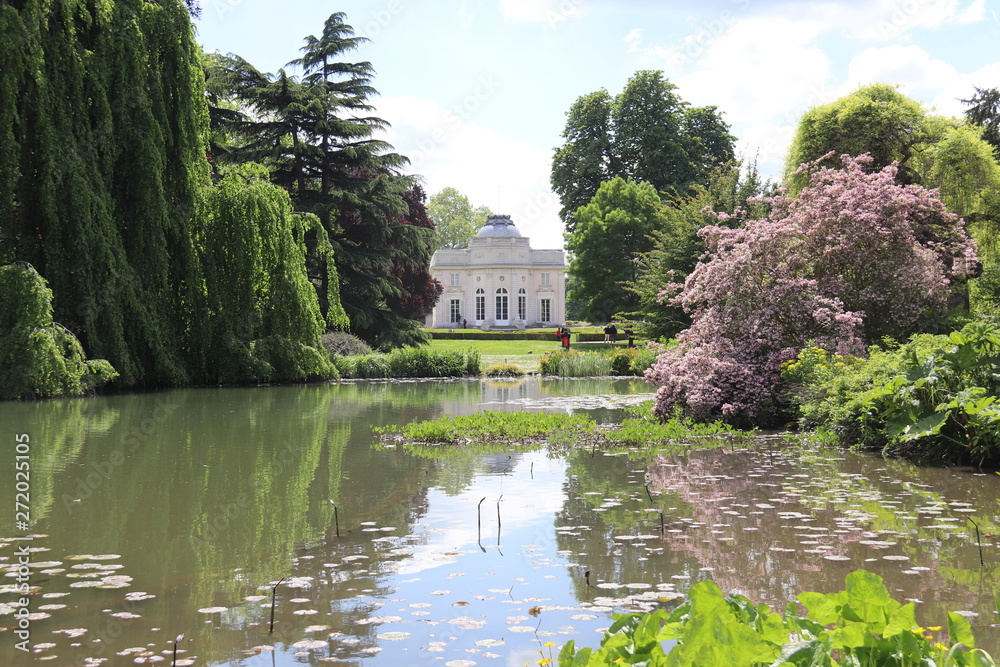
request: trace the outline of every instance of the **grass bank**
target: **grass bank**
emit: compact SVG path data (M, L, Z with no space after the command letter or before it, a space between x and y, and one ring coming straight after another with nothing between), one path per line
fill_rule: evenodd
M540 372L540 358L547 354L556 353L562 350L561 344L553 335L551 340L528 341L524 340L449 340L433 339L427 349L442 352L462 352L473 350L479 353L483 367L504 363L511 363L519 365L527 372ZM620 340L616 345L601 343L576 343L571 348L576 350L598 352L614 348L625 349L628 345Z

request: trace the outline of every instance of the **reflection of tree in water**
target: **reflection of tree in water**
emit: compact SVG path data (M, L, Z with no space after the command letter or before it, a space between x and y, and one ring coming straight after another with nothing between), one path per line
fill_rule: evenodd
M580 599L622 594L587 587L581 575L589 569L592 582L668 582L676 578L680 591L695 580L712 577L724 590L743 593L751 599L782 607L803 590L841 591L846 573L862 567L883 576L896 598L922 600L917 618L940 624L949 610L968 609L981 614L972 624L987 646L997 643L997 630L985 627L994 612L990 593L998 570L988 546L985 569L981 578L975 544L965 529L944 533L937 527L949 518L964 526L964 515L952 511L977 507L976 519L992 527L995 501L999 488L992 478L972 477L966 472L930 470L839 451L823 452L761 448L757 451L700 450L682 456L652 457L642 471L643 461L580 452L572 458L565 488L567 500L556 521L558 548L580 567L575 590ZM663 512L665 533L660 533L659 512ZM649 483L652 504L642 484Z
M55 559L78 553L121 554L122 573L134 577L133 590L151 591L157 597L137 607L142 617L123 624L104 650L147 643L150 626L188 629L187 636L198 644L198 655L237 659L256 629L220 633L196 609L218 605L231 608L221 616L223 626L231 629L256 616L253 605L240 605L244 596L261 593L258 587L279 579L315 550L334 527L332 500L337 503L344 545L355 540L375 545L368 576L350 585L379 590L386 545L362 530L364 520L394 526L404 535L426 510L426 490L435 475L432 462L416 466L404 451L373 451L369 424L387 418L391 410L379 402L357 409L351 422L337 417L337 393L324 386L187 390L95 399L108 407L94 414L87 400L38 403L57 413L51 427L39 422L32 482L46 496L50 517L38 528L52 536L45 541ZM52 622L90 627L104 615L98 610L111 606L120 611L120 592L67 589L68 579L58 575L43 585L43 592L71 591L72 610L55 613ZM79 486L95 470L107 470L92 488ZM73 651L61 645L59 658L74 662ZM8 648L0 649L0 664L10 664ZM50 621L39 620L35 628L43 633ZM48 469L40 461L62 461ZM76 650L93 653L87 644Z
M80 453L89 434L106 434L120 418L119 411L113 406L114 398L78 398L60 400L43 400L27 402L0 401L0 422L9 428L5 436L9 440L8 455L4 460L11 474L0 476L0 494L5 498L15 499L15 464L14 436L26 432L29 437L31 475L30 503L32 524L47 519L56 500L54 484L55 472L77 464ZM14 512L5 512L0 519L0 535L13 534Z
M566 501L555 519L557 547L569 560L579 565L579 576L573 578L577 598L584 600L607 594L607 590L589 589L582 575L589 570L591 584L609 582L622 584L649 580L651 563L638 558L613 537L624 534L647 534L659 530L659 515L643 511L650 507L642 485L641 463L631 462L625 457L580 452L571 458L564 490ZM696 576L699 563L680 552L673 552L655 560L659 576L665 581L670 581L672 576ZM669 504L678 506L678 515L685 510L679 500Z
M664 540L670 550L690 554L699 562L714 569L710 575L723 589L742 593L751 599L781 606L803 590L840 591L845 573L862 567L881 575L898 598L922 599L932 608L920 612L940 621L948 609L986 607L976 589L952 586L942 575L953 562L970 566L973 553L966 539L944 540L914 519L920 497L897 477L905 471L896 468L893 475L879 474L886 462L852 456L834 462L825 457L803 457L797 451L770 455L765 452L712 450L656 460L648 472L652 490L678 495L691 512L691 517L672 522ZM950 590L948 604L937 603L941 590ZM884 560L885 555L909 557L906 561ZM927 569L902 573L912 567ZM827 560L828 556L850 560Z

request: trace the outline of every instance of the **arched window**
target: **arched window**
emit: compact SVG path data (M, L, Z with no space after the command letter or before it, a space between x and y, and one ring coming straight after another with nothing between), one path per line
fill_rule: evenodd
M523 321L527 319L526 312L526 291L524 288L520 288L518 292L518 303L517 307L518 313L518 318Z
M508 322L508 291L504 288L500 288L496 291L495 304L495 318L497 322Z
M477 322L482 322L485 318L485 293L484 289L480 288L476 290L475 303L475 309L476 313L475 315Z

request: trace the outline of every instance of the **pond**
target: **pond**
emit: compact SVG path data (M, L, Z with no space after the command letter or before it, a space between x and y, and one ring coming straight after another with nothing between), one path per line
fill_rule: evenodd
M763 437L748 449L694 450L681 455L536 448L473 452L445 447L412 451L375 440L370 428L486 409L585 411L606 422L620 418L624 407L650 398L650 387L637 380L527 380L520 382L367 382L270 388L198 389L0 405L4 457L0 493L8 509L0 515L0 665L171 664L177 635L177 664L299 665L338 662L373 665L521 665L554 656L567 640L595 647L614 612L669 605L700 579L711 578L724 588L781 608L802 590L840 591L846 573L862 567L881 575L898 600L919 600L917 618L926 625L944 625L947 609L969 617L981 646L992 652L999 644L992 592L998 587L998 476L969 470L932 469L787 442L781 435ZM17 526L16 439L25 432L30 438L30 527ZM17 649L19 622L30 629L29 654ZM26 610L20 610L19 581L30 586Z

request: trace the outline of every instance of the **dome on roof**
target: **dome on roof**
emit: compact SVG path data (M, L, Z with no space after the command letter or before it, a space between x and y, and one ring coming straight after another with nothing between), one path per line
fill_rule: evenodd
M492 237L510 238L522 236L518 229L516 228L509 215L489 215L486 222L477 234L477 238Z

